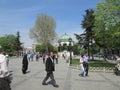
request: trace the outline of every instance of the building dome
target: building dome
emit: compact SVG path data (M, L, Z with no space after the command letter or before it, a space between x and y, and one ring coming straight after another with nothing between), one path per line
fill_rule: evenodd
M60 36L59 40L62 41L69 41L69 40L71 37L67 34L66 33L64 34L61 36Z
M60 56L61 56L65 55L67 58L70 57L70 45L72 50L73 43L72 39L69 35L65 33L66 34L64 34L60 36L58 41L59 45L58 47L59 55ZM73 56L73 52L71 52L72 57Z

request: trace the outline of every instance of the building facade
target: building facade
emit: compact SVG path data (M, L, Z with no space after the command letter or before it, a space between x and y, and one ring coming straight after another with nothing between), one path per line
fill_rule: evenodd
M60 37L58 41L59 45L58 48L58 52L59 56L71 57L70 56L70 52L73 57L73 52L72 48L73 44L72 38L67 34L66 33L61 36Z

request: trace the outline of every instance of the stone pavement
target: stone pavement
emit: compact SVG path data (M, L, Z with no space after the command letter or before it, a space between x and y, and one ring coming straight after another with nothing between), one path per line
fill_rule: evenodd
M58 64L56 64L56 71L54 73L55 79L57 83L59 86L59 88L56 88L51 85L47 85L47 86L42 85L42 81L46 74L45 69L44 71L45 67L43 63L41 58L39 61L40 62L32 61L34 62L30 61L29 64L29 70L30 72L24 75L23 75L21 70L22 64L22 58L11 58L10 60L10 64L9 69L12 71L13 75L13 80L11 85L12 89L13 90L120 90L120 77L113 74L113 73L95 72L89 72L89 76L87 77L81 77L78 75L80 72L80 70L76 69L74 69L68 65L64 59L60 58Z

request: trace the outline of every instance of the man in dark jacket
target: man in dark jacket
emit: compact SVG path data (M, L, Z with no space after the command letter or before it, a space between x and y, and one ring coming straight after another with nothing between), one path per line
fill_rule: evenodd
M50 52L50 54L48 58L46 60L45 67L46 65L45 69L47 73L45 78L44 79L42 83L42 85L47 85L46 81L47 81L50 76L50 78L54 87L60 87L56 84L56 80L55 82L53 71L55 71L54 57L54 56L53 52Z

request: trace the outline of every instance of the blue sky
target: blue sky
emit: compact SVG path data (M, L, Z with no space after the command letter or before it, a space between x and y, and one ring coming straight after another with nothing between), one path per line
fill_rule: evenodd
M76 33L79 34L83 32L83 30L81 27L81 22L83 19L83 15L85 15L85 10L88 9L95 9L97 5L98 2L102 2L104 0L0 0L0 36L2 36L6 34L16 34L17 31L21 32L20 33L21 38L21 42L24 42L24 46L26 47L30 47L32 43L36 43L34 41L29 38L29 29L33 27L36 20L36 17L40 14L46 14L53 17L55 19L56 23L56 31L59 37L65 33L69 34L74 40L75 38L76 37L72 34Z

